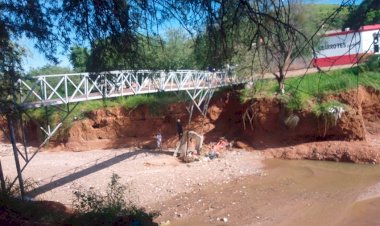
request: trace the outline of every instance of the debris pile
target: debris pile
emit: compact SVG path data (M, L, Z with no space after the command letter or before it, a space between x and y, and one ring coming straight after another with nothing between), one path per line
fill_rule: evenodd
M205 147L206 153L205 151L205 156L211 160L215 158L223 157L226 152L231 150L232 148L233 142L229 142L228 140L223 137L221 137L218 142L209 144L208 147Z
M234 144L223 137L220 138L218 142L213 142L209 144L203 145L203 136L193 131L186 131L181 138L180 142L178 144L173 156L175 157L179 154L180 159L185 162L191 162L200 160L200 157L203 156L209 160L216 158L222 157L226 151L232 150L232 144Z

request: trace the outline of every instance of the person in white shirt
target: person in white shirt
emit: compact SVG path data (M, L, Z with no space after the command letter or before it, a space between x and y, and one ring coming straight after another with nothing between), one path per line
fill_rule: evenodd
M155 137L156 139L157 149L162 150L162 135L160 130L159 129Z

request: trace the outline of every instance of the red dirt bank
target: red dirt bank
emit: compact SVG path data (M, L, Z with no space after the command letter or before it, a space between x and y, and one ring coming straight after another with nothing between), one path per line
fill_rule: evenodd
M230 140L234 140L238 147L265 152L269 156L291 159L308 159L342 161L362 163L376 163L380 161L380 145L377 141L380 136L380 94L376 91L362 87L357 90L341 93L335 96L329 96L325 99L336 99L350 106L335 126L325 129L325 124L323 120L316 117L313 113L306 111L295 112L300 118L299 124L292 131L286 127L283 122L287 115L286 111L277 100L264 98L256 100L253 105L254 113L254 129L243 129L243 122L242 115L249 104L241 104L235 91L216 96L210 105L207 118L196 115L190 124L186 125L186 129L191 129L204 134L206 143L214 141L219 137L223 136ZM142 107L132 110L126 110L122 108L102 109L89 113L87 119L74 122L72 127L69 131L64 143L55 142L58 146L52 149L61 149L75 151L83 151L95 149L128 147L133 146L154 148L154 142L153 137L158 128L161 128L164 140L164 147L174 147L176 141L175 126L175 120L180 117L185 125L189 118L184 104L173 104L159 116L151 115L147 107Z

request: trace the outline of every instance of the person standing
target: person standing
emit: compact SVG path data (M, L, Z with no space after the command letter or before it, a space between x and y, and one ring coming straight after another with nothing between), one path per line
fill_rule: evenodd
M157 149L162 150L162 135L160 130L159 129L155 137L156 139Z
M180 141L181 137L182 139L183 131L182 124L180 119L177 119L176 126L177 133Z

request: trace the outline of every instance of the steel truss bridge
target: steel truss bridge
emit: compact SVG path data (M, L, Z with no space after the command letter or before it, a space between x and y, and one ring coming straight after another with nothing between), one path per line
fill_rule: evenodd
M24 196L22 174L27 165L62 125L63 123L80 102L108 98L163 92L186 92L189 98L190 104L187 109L190 115L189 120L190 122L195 107L201 114L206 115L209 102L216 88L246 83L248 78L237 77L235 73L219 71L215 72L192 70L162 71L136 70L125 70L123 71L115 71L95 73L81 73L50 75L44 75L29 77L21 77L15 84L16 93L13 93L13 103L21 109L19 117L22 134L23 152L15 145L15 138L12 118L9 122L9 139L13 145L13 149L18 175L13 181L11 186L19 179L22 197ZM46 135L44 140L33 154L29 155L27 149L27 141L24 128L23 113L33 120L26 110L34 108L45 108L46 117L46 121L45 125L41 125L36 121L40 128ZM64 116L54 125L49 121L48 107L56 107L57 109L65 112ZM21 156L25 163L22 167L19 161L19 156ZM1 127L5 135L6 131Z
M18 81L20 104L23 108L37 108L46 106L59 105L99 99L142 94L162 92L186 91L192 100L196 100L199 96L205 98L199 91L209 91L219 87L224 87L243 83L247 80L237 77L235 74L223 72L214 72L191 70L165 71L159 71L139 70L137 71L129 70L123 71L115 71L96 73L78 73L72 74L42 75L33 77L21 78Z

